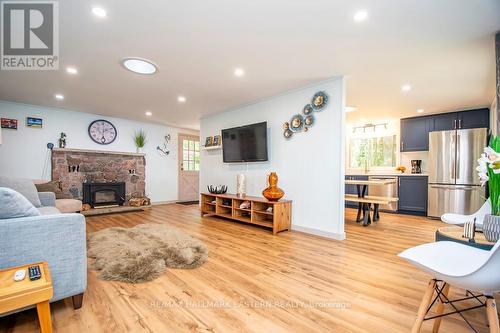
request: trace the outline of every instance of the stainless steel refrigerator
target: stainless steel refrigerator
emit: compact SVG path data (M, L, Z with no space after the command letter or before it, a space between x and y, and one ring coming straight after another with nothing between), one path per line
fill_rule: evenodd
M487 129L482 127L477 129L465 129L431 132L429 134L429 155L428 216L438 218L445 213L471 214L478 210L485 200L485 189L481 187L479 178L476 171L477 161L487 143Z

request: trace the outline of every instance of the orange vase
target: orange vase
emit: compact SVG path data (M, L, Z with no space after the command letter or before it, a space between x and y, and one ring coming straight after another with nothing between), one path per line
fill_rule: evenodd
M284 195L284 191L277 187L278 180L278 176L275 172L271 172L268 179L269 185L262 193L264 197L270 201L277 201L283 197Z

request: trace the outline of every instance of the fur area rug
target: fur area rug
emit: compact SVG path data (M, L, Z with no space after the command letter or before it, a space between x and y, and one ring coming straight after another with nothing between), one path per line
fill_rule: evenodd
M175 228L159 224L142 224L131 228L114 227L102 230L90 235L88 243L88 256L95 259L93 265L94 269L100 271L99 278L106 280L115 280L134 283L150 281L162 275L167 267L174 268L196 268L203 264L208 258L208 250L204 243Z

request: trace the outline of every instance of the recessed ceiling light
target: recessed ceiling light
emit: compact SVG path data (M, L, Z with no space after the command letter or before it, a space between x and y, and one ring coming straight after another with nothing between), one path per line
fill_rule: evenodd
M406 92L411 90L412 89L411 85L407 84L406 84L402 86L401 89L402 91Z
M54 97L58 100L64 100L64 95L60 94L55 94Z
M92 13L96 16L101 18L105 18L107 15L107 13L105 9L101 7L93 7L92 9Z
M360 10L356 12L355 13L353 17L353 18L355 22L361 22L367 19L368 15L367 11L363 10Z
M241 77L245 75L245 73L244 69L240 68L236 68L234 71L234 75L238 77Z
M152 112L150 111L146 111L145 114L147 116L152 116Z
M146 59L136 58L125 58L122 62L123 66L127 69L135 73L148 75L155 74L158 70L158 68L156 64L155 64L151 61Z
M423 113L424 111L424 109L417 109L417 113Z
M353 112L357 110L357 107L347 107L346 105L345 110L345 112L348 113Z
M186 97L182 96L178 96L177 101L178 99L178 102L182 103L186 102Z
M67 73L75 75L76 74L78 74L78 70L74 67L67 67L66 69Z

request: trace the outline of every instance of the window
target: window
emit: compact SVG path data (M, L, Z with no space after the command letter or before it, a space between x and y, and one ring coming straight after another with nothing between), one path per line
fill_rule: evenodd
M396 167L396 135L392 135L388 136L365 138L351 138L349 142L349 166L352 168L379 167Z
M183 171L199 171L200 163L200 148L199 141L186 139L183 139L182 151L183 165Z

